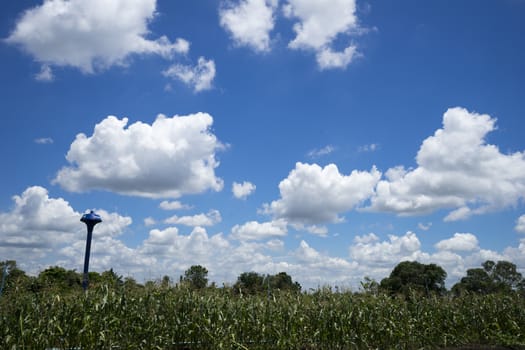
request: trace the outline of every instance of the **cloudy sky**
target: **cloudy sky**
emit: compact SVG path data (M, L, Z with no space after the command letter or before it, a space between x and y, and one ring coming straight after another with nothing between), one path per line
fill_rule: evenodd
M142 282L167 275L175 279L193 264L205 265L216 283L233 283L241 272L275 273L285 271L307 288L328 284L356 288L366 275L380 281L401 260L440 264L448 273L448 288L469 269L488 259L512 261L525 273L525 99L525 2L520 0L415 1L337 0L90 0L4 1L0 13L0 95L2 167L0 194L0 259L15 259L26 272L34 274L54 264L82 271L85 243L85 225L78 220L85 211L94 209L104 221L95 228L90 268L97 271L113 270Z

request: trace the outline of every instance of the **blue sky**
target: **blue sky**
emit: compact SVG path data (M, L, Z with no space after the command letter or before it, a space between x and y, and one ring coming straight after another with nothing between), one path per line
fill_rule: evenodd
M111 268L140 282L168 275L175 279L193 264L205 265L216 283L233 283L241 272L275 273L285 271L307 288L325 284L355 287L367 276L380 280L399 262L409 260L440 264L448 273L448 286L487 259L511 261L525 271L525 161L523 135L525 128L525 24L525 2L518 0L486 1L357 1L353 0L115 1L7 1L0 12L0 67L2 175L0 190L0 259L15 259L26 272L36 273L52 264L82 270L86 229L79 220L82 213L94 208L104 221L95 228L90 269L100 271Z

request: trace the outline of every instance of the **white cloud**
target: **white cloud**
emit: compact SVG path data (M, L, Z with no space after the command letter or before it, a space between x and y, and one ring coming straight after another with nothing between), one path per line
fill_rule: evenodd
M278 218L283 218L292 223L308 225L329 222L339 222L343 220L338 214L351 210L372 195L374 187L381 175L374 166L370 172L364 171L353 171L348 175L341 174L335 164L330 164L322 168L316 164L309 164L297 163L295 169L291 171L287 178L281 181L279 185L281 198L269 204L264 204L264 212Z
M126 128L128 118L119 119L111 115L95 126L93 136L79 134L71 145L66 157L71 165L63 168L59 171L54 181L69 191L80 192L92 189L103 189L122 194L155 198L170 197L175 198L185 194L202 192L211 189L219 192L223 186L222 180L216 177L214 170L218 165L214 153L223 147L210 130L213 120L209 114L199 113L187 116L175 116L171 118L161 115L150 125L139 121Z
M275 221L260 223L256 221L251 221L246 223L242 225L236 225L232 228L232 232L231 237L238 240L259 240L278 237L283 237L287 235L287 223L283 220L275 220Z
M331 257L318 251L310 246L306 241L302 240L299 246L294 253L294 257L297 265L291 268L296 271L296 274L301 276L301 281L305 282L310 286L319 286L323 284L328 283L332 285L341 284L349 286L351 284L357 283L358 280L355 275L358 265L356 262L351 262L343 258L335 257Z
M355 56L356 52L356 47L352 45L347 46L342 52L336 52L332 46L334 41L338 36L350 34L358 29L357 18L355 14L356 8L355 0L288 0L285 6L283 7L285 16L289 18L298 19L293 27L296 37L289 43L289 47L293 49L301 49L312 50L316 53L318 63L321 69L336 68L343 68L347 66Z
M52 70L50 66L46 64L45 64L41 66L41 71L35 75L35 79L39 81L48 82L52 81L54 80L54 76Z
M319 149L314 149L308 152L307 156L311 158L317 158L330 154L335 151L335 147L331 145L328 145L324 147Z
M65 258L60 254L61 250L76 244L85 248L86 230L85 226L80 220L82 214L74 210L67 201L62 198L50 198L46 188L38 186L33 186L27 188L22 194L13 196L14 205L12 211L0 213L0 255L8 259L16 260L24 267L29 267L28 271L33 273L43 264L52 265L57 264L59 260ZM122 216L116 213L110 213L102 209L95 210L104 220L94 228L93 241L98 240L103 237L119 236L132 222L131 218ZM83 257L84 251L78 253Z
M427 222L429 223L424 224L426 223L418 223L418 228L424 231L426 231L430 229L432 225L432 222Z
M468 207L464 206L451 211L443 220L446 222L465 220L472 216L472 214L475 212Z
M88 1L78 0L46 0L42 5L26 10L17 22L15 27L6 41L19 46L34 57L36 61L43 63L43 71L38 75L41 79L53 77L49 66L69 66L77 68L87 74L116 65L125 65L132 54L155 54L169 59L174 53L187 53L190 44L183 39L178 39L173 43L165 36L152 40L147 38L149 34L148 25L155 16L156 0L114 0L110 2L103 0L92 0Z
M516 231L521 233L525 233L525 215L523 215L519 217L516 223L515 229Z
M328 233L328 229L326 226L322 225L306 225L302 223L292 223L289 225L295 229L295 230L300 231L305 231L309 233L317 235L322 237L326 237Z
M448 239L443 240L437 243L435 246L438 250L459 251L473 251L479 249L477 237L470 233L455 233L453 237Z
M144 220L144 225L147 226L152 226L156 224L156 220L152 217L146 217Z
M163 75L172 79L179 80L193 88L195 92L198 92L211 89L213 80L215 76L216 72L215 64L213 60L207 60L200 56L196 66L191 66L180 64L175 64L169 67L167 70L163 71Z
M389 235L389 241L379 241L379 238L373 233L363 236L356 236L355 240L355 244L350 247L350 256L355 260L362 264L370 266L391 266L405 260L416 260L420 255L420 250L421 244L415 233L411 232L407 232L404 236Z
M67 201L61 198L50 198L46 189L38 186L29 187L20 195L13 196L14 208L9 213L0 213L0 231L2 234L0 240L2 246L25 247L29 248L36 247L49 247L71 241L74 232L79 232L82 226L79 223L81 214L73 210ZM27 234L19 234L23 232L27 232Z
M443 117L443 128L436 131L434 135L426 139L421 146L416 158L418 166L414 169L407 170L403 167L390 168L386 173L386 179L379 182L375 194L371 199L370 210L392 212L403 215L430 213L439 209L450 209L454 210L444 219L448 221L464 219L471 215L480 214L514 205L521 199L525 198L525 155L521 152L502 154L495 145L487 144L485 140L487 134L495 129L496 120L489 116L470 112L462 108L452 108L447 110Z
M179 201L162 201L159 206L161 209L166 210L174 210L185 209L189 209L192 207L184 204Z
M40 144L51 144L55 141L53 139L48 137L43 137L45 138L38 138L34 140L35 143Z
M256 187L255 185L250 182L244 181L245 182L241 183L234 182L232 186L232 191L235 197L236 198L241 199L245 199L255 191Z
M228 31L237 45L242 46L247 46L258 52L270 51L270 32L273 30L275 22L274 13L278 0L241 0L237 3L225 2L219 12L221 26Z
M132 218L127 216L122 216L116 212L110 213L103 209L95 209L94 211L101 217L102 223L97 225L95 230L93 232L93 238L119 236L123 233L126 228L132 224Z
M335 39L337 35L345 33L357 26L357 19L355 15L356 6L354 0L288 0L284 8L286 16L292 18L298 18L299 22L294 25L294 29L296 36L294 40L290 42L289 46L293 48L306 48L321 49L325 47Z
M94 209L104 220L95 227L91 251L90 270L99 272L113 268L117 273L136 278L140 282L157 279L167 275L175 279L192 265L200 264L209 268L211 281L233 283L240 273L248 271L274 274L284 270L302 284L305 289L326 284L357 287L365 275L379 280L387 276L397 263L406 260L415 260L425 263L436 263L447 271L449 285L465 275L466 269L480 266L486 259L514 261L519 267L525 265L525 239L520 242L518 247L508 247L502 252L477 248L477 238L472 234L457 234L436 244L437 252L432 254L422 251L422 246L416 234L409 232L402 236L391 235L384 241L373 233L356 237L349 248L350 257L340 257L320 250L303 240L297 246L287 249L280 237L286 235L286 222L247 223L239 226L226 238L222 233L210 234L202 227L195 227L187 234L175 227L150 230L148 235L133 248L123 242L122 234L132 222L131 218L108 212L102 209ZM13 197L14 207L8 212L0 213L0 257L16 260L25 271L34 274L48 266L57 265L70 269L80 269L83 262L86 233L85 225L80 222L81 213L73 209L63 198L51 198L45 188L34 186L26 189L22 194ZM235 234L245 235L238 240L233 240Z
M198 214L191 216L184 216L180 217L176 216L173 216L165 220L164 222L170 224L178 224L195 227L198 226L212 226L222 221L221 213L217 210L211 210L205 214L204 213Z
M376 143L370 143L372 144L368 144L358 147L358 152L373 152L379 149L380 145Z
M317 61L319 66L322 70L327 69L340 68L344 68L350 64L357 53L357 46L351 45L340 52L333 51L333 49L326 47L319 50L316 55Z

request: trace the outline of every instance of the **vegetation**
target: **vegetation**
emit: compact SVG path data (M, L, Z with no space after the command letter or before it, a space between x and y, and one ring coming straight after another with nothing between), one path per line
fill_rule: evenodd
M507 261L499 261L496 263L490 260L482 264L482 268L476 268L467 270L467 276L463 277L460 282L453 286L452 291L456 294L471 292L483 294L500 293L507 293L513 291L521 291L525 290L525 282L521 274L516 270L516 265Z
M422 264L416 261L406 261L398 264L391 273L389 277L382 280L380 286L380 288L391 294L407 294L411 291L415 291L426 294L433 293L443 294L446 291L445 286L446 272L440 267L434 264Z
M328 287L307 293L301 293L296 289L282 288L266 289L259 289L261 277L265 287L279 285L279 281L285 281L287 286L296 285L286 273L274 275L274 280L252 272L239 275L236 286L219 288L212 286L197 288L184 278L194 275L185 273L178 284L172 285L166 275L162 280L141 285L130 279L123 279L112 271L94 275L88 292L84 293L70 271L54 267L44 271L37 277L27 277L23 271L11 268L11 272L19 271L17 276L9 275L4 293L0 298L0 349L14 349L79 348L86 349L391 349L430 349L471 344L525 345L525 299L520 293L520 284L509 280L516 288L498 290L488 294L465 291L457 296L442 294L438 281L400 290L397 294L385 290L374 281L366 278L361 292L334 292ZM402 272L417 265L402 263ZM235 289L243 282L245 291L240 293ZM65 279L59 284L58 275ZM48 284L51 279L55 281L54 285ZM189 268L195 272L203 269ZM253 292L247 292L251 284ZM388 278L396 277L398 272Z
M275 275L264 275L253 272L245 272L240 275L233 287L233 292L240 294L253 294L251 295L269 293L273 290L288 291L296 293L301 292L301 285L297 282L293 282L292 278L285 272L281 272Z

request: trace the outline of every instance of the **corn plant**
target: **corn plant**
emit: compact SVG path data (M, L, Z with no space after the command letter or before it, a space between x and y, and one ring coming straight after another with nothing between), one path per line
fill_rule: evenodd
M0 348L8 349L245 349L432 349L470 344L505 345L525 345L525 299L516 294L494 295L464 295L456 298L436 296L425 297L415 294L404 297L393 297L385 295L355 294L348 292L335 293L327 289L305 294L276 292L272 295L236 295L228 289L210 289L198 291L187 288L148 288L128 290L99 285L85 294L80 291L65 293L42 292L6 293L0 301Z

